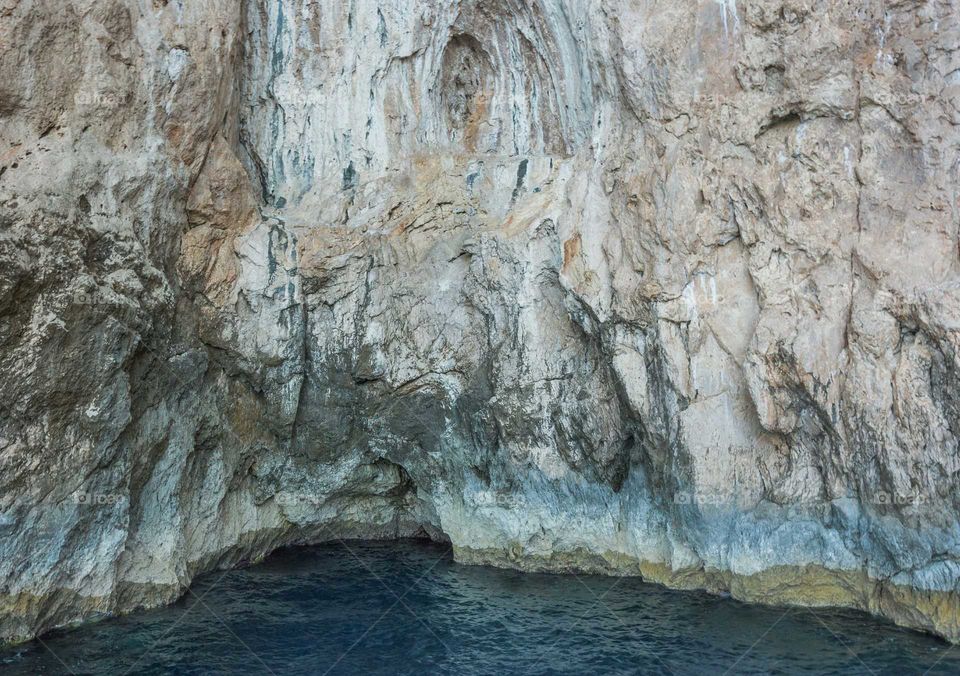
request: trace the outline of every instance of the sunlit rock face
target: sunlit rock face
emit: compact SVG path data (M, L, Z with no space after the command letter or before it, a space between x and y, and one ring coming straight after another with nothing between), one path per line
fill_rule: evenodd
M348 537L426 536L450 541L458 560L522 568L631 574L762 602L855 606L960 640L960 281L960 78L960 13L952 2L546 0L94 1L0 0L0 639L21 640L58 625L173 600L202 571L257 559L279 546Z

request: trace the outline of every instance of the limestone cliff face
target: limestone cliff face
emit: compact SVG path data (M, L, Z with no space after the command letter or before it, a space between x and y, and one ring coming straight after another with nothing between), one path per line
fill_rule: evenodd
M638 574L676 586L726 591L746 600L858 607L960 640L960 9L954 0L442 0L204 0L0 0L0 640L19 640L58 625L173 600L202 571L262 557L278 546L347 537L427 536L451 540L458 560L524 568Z

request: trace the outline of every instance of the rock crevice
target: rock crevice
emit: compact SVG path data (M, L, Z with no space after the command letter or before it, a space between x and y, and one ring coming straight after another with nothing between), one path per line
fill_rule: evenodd
M635 574L680 587L723 591L749 601L857 607L956 640L960 637L960 536L958 191L960 22L952 0L910 3L767 0L648 2L620 0L414 0L179 2L0 0L0 493L0 640L22 640L60 625L173 600L199 572L259 559L277 547L351 537L429 537L451 541L457 560L527 569Z

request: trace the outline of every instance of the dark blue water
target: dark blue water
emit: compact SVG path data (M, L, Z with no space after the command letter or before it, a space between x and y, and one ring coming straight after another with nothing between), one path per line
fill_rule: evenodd
M509 674L795 674L960 674L960 648L851 612L757 607L699 593L671 591L630 578L539 575L455 565L446 547L412 541L396 543L351 543L283 551L255 567L205 576L174 606L57 633L0 655L0 671L4 674Z

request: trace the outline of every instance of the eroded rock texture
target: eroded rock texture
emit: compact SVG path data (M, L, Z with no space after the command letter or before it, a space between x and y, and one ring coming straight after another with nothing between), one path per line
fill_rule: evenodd
M524 568L638 574L677 586L725 590L745 600L855 606L960 640L960 242L960 9L955 0L321 0L0 0L0 639L17 640L65 623L170 601L200 572L262 557L278 546L337 538L424 535L451 540L458 560Z

